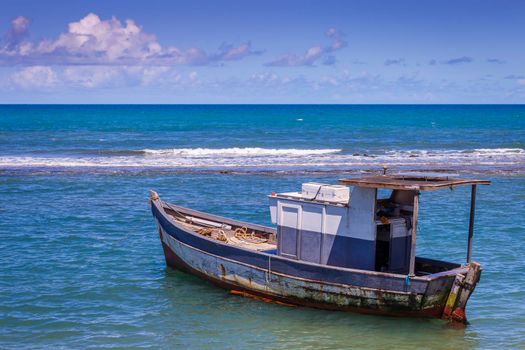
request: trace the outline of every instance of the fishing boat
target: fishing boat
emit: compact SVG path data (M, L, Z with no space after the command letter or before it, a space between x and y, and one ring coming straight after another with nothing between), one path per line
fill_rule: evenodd
M420 176L387 174L340 179L337 185L314 183L303 183L300 192L272 193L268 196L271 221L276 227L268 227L201 212L162 201L156 192L152 191L150 197L152 213L157 225L167 265L200 277L239 295L292 305L387 315L440 318L466 324L466 304L480 278L481 265L471 260L477 185L489 185L491 181L463 179L449 176ZM420 193L442 189L452 189L459 186L471 186L470 217L466 259L464 263L443 261L416 256L416 244Z

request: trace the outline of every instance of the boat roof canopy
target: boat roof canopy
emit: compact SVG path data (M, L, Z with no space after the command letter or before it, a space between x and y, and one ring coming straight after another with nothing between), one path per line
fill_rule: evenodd
M383 175L379 176L368 176L342 179L338 180L341 185L354 186L372 188L383 188L401 190L417 190L428 191L446 188L452 188L460 186L475 185L490 185L490 181L484 180L463 179L454 177L444 176L425 176L403 175Z

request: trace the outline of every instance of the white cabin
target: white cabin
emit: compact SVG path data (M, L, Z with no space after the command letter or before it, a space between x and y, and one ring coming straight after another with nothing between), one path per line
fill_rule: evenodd
M415 191L393 191L390 200L377 200L377 189L354 186L351 192L347 186L312 183L304 183L300 192L293 192L274 194L270 196L270 210L272 223L277 225L277 254L294 259L328 265L360 269L406 273L409 267L411 236L412 203Z

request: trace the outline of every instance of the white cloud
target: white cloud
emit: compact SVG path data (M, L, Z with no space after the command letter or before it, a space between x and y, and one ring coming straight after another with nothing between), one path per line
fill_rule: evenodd
M346 46L348 44L347 43L344 39L344 34L336 29L337 28L331 27L333 28L329 28L325 34L326 34L326 36L333 40L330 46L331 50L337 50L342 48Z
M61 78L62 83L72 86L79 86L87 88L92 88L104 86L118 85L118 81L122 78L122 70L118 67L94 66L71 66L65 68L62 73Z
M134 86L168 86L181 85L192 86L199 83L196 72L192 72L187 79L182 79L182 75L172 68L163 66L107 66L93 65L91 66L32 66L22 68L10 75L5 85L6 88L22 88L26 90L37 90L55 88L78 88L82 89L105 88L133 87Z
M272 83L278 81L278 77L275 73L265 72L266 73L261 73L253 74L249 79L249 81L254 82L266 84Z
M245 42L236 47L226 44L221 45L217 53L210 56L214 60L221 60L225 61L232 60L238 60L245 57L249 55L257 55L262 53L262 51L253 51L251 46L251 42Z
M311 81L310 81L301 75L293 77L287 75L283 76L280 76L272 72L265 72L261 73L257 73L252 75L245 81L240 84L255 87L260 87L279 88L286 87L294 85L298 85L302 87L309 86L311 85Z
M5 45L7 49L12 49L18 45L27 37L28 33L28 29L30 22L28 19L20 15L11 21L11 26L5 36L5 41L6 41Z
M201 65L224 61L238 60L247 56L261 53L252 50L250 42L243 43L238 47L223 44L217 53L208 54L202 49L193 47L186 49L181 49L173 46L163 47L152 34L145 33L142 28L129 19L122 23L114 17L108 20L101 20L95 13L90 13L79 21L70 23L67 32L60 34L57 39L45 40L34 42L26 40L28 31L29 21L24 17L19 17L13 21L7 35L6 44L0 48L0 63L7 64L19 64L102 65L142 65L146 64L161 65Z
M30 66L32 67L27 67L15 73L11 77L11 81L14 85L25 89L36 88L47 88L55 86L58 82L57 76L55 72L50 67L42 66Z
M308 66L313 64L322 57L326 57L323 64L332 65L336 63L335 57L331 56L327 56L328 54L345 47L347 43L344 39L344 34L340 32L335 28L329 28L325 34L332 42L327 46L313 46L307 49L305 53L299 55L291 53L285 54L273 61L266 63L266 66Z
M160 84L163 82L178 83L181 78L180 74L172 71L169 67L161 66L157 66L153 67L140 67L136 68L138 74L141 75L141 85L148 86L156 84Z

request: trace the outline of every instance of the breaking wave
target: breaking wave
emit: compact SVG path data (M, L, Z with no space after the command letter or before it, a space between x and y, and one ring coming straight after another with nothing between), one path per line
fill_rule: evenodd
M101 155L66 156L36 156L32 155L8 156L0 156L0 169L58 168L161 169L179 170L198 169L222 169L235 170L240 169L269 170L311 169L315 170L338 169L376 169L381 166L422 168L421 167L488 170L506 168L525 173L525 150L520 148L489 148L465 150L396 150L361 152L352 152L339 149L301 149L245 148L175 148L173 149L147 149L136 151L105 153Z
M144 154L155 155L168 155L186 157L205 157L216 156L239 157L253 157L276 156L303 156L318 155L333 154L341 152L341 149L285 149L263 148L239 148L235 147L233 148L222 148L218 149L206 148L185 148L163 149L147 149L141 150Z
M400 157L398 158L409 157L435 158L445 158L453 160L456 159L468 159L475 160L473 159L487 160L496 157L500 157L501 160L506 159L521 159L525 158L525 150L520 148L481 148L483 149L461 150L410 150L388 151L384 154L394 157Z

